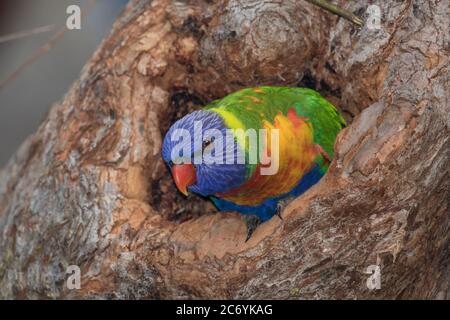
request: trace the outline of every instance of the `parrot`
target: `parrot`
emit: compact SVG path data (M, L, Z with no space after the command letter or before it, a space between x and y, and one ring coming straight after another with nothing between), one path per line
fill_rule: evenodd
M168 166L177 189L186 196L191 192L210 199L219 211L235 211L243 215L247 222L247 241L257 226L276 215L281 218L280 212L286 204L306 191L324 176L334 156L334 145L337 134L347 125L344 118L332 104L313 89L296 87L260 86L242 89L210 103L198 110L193 111L173 123L165 135L162 145L162 158Z

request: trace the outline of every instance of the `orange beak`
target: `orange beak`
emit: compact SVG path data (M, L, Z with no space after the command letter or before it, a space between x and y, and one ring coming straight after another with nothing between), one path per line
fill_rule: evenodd
M194 166L191 164L181 164L179 165L173 165L172 170L171 169L174 181L176 185L180 192L187 196L188 194L187 187L195 183L196 181L196 174Z

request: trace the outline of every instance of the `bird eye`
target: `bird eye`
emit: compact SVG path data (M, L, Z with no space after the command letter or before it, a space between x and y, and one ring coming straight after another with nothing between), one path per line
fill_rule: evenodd
M170 167L172 167L174 164L172 160L169 160L168 165Z
M212 143L212 140L207 140L203 141L203 142L202 146L203 150Z

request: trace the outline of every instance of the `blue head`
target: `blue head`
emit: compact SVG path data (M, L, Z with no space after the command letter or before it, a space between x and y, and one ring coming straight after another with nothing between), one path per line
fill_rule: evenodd
M221 117L213 111L199 110L189 114L175 122L168 131L163 141L162 156L167 165L171 168L172 175L179 190L187 195L187 190L206 196L212 195L219 192L226 192L241 185L246 180L246 164L237 164L236 160L238 152L242 152Z

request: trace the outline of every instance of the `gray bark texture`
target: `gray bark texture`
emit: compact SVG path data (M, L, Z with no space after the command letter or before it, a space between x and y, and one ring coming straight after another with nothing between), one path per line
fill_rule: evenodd
M54 105L35 134L28 138L0 174L0 298L131 298L204 298L347 299L362 298L385 299L403 298L450 299L450 204L449 1L379 1L382 16L380 29L359 28L304 1L229 0L225 1L182 0L131 1L62 101ZM335 157L327 174L318 184L284 208L282 221L276 217L258 228L247 243L245 223L238 213L217 213L210 203L192 195L187 199L177 193L160 155L162 136L172 122L196 107L236 90L260 84L315 87L340 109L350 124L337 138ZM381 267L381 290L368 290L366 269L373 264ZM66 269L70 264L81 267L81 289L68 290ZM337 1L333 2L367 19L367 1Z

